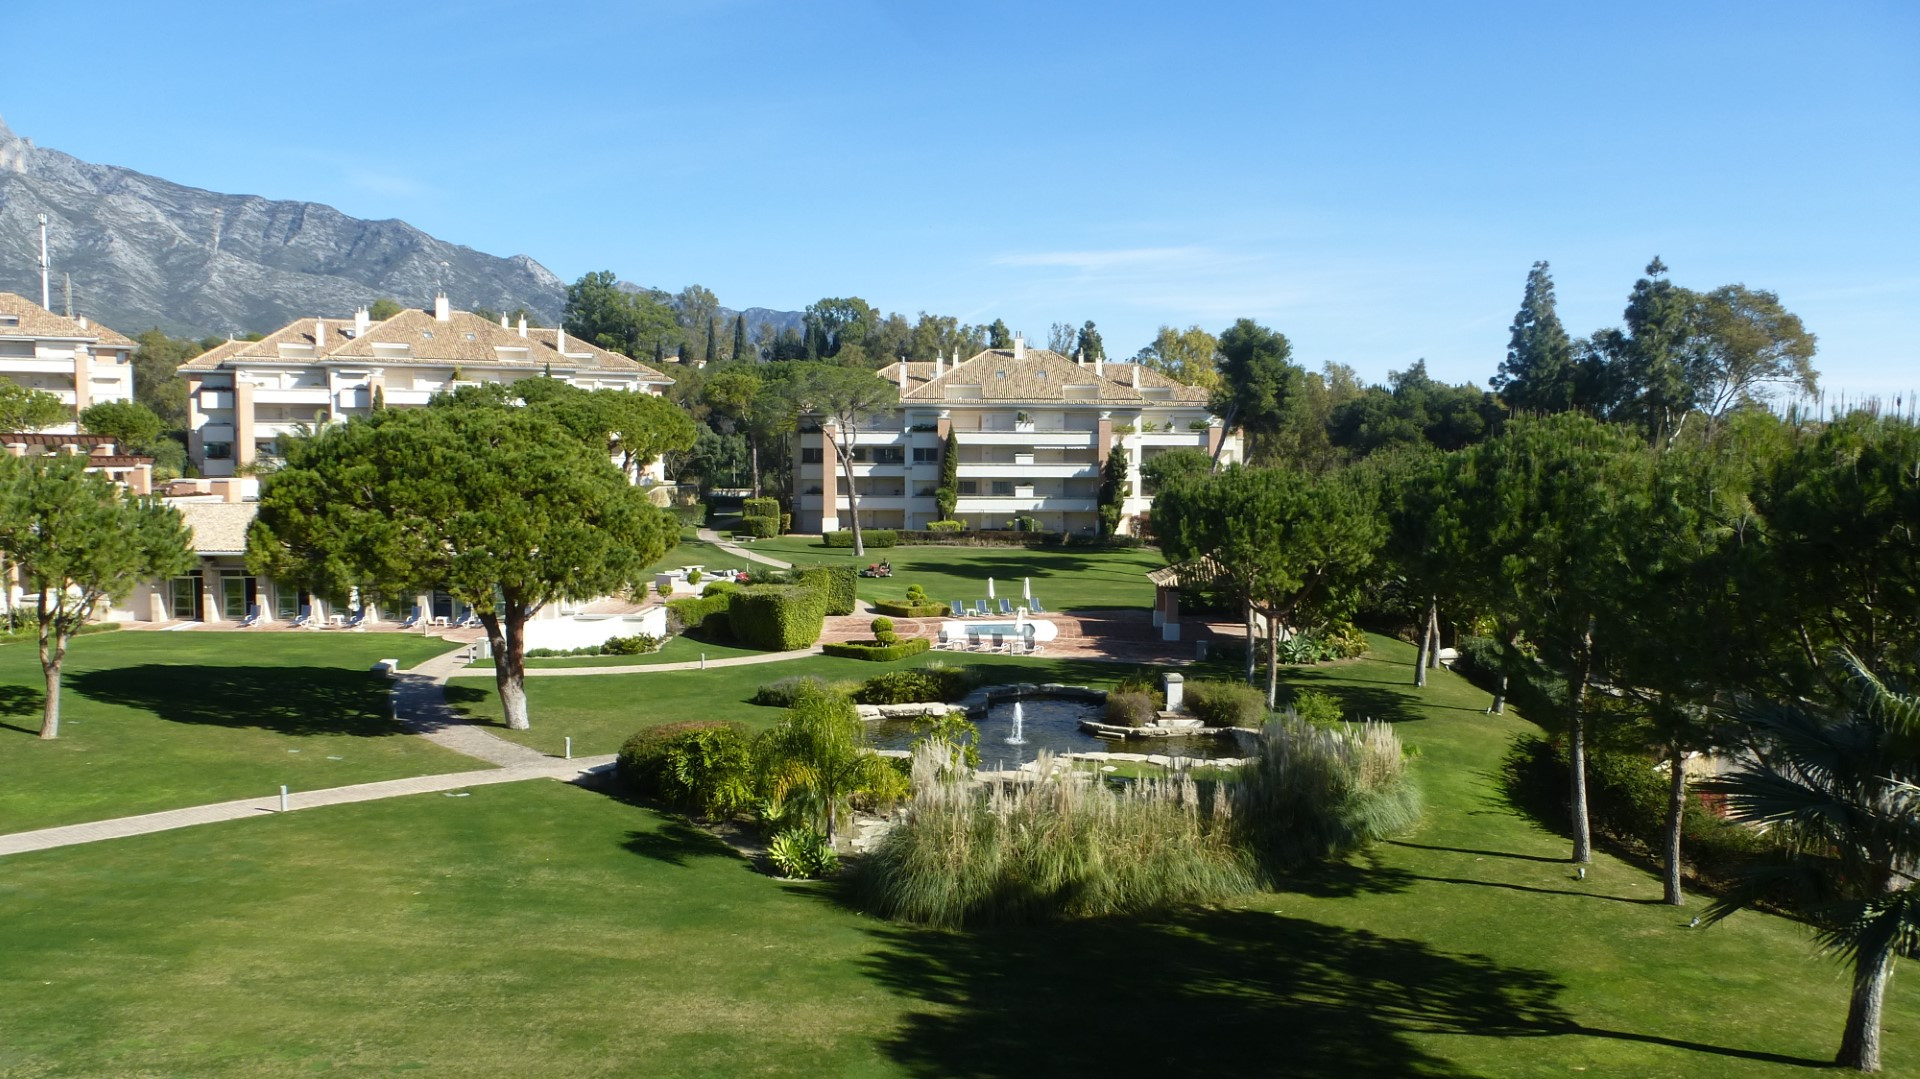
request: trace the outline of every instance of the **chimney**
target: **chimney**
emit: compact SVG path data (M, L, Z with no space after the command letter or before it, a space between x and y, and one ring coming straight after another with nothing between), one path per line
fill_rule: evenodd
M1140 367L1138 363L1131 364L1131 378L1132 388L1137 392L1140 388Z
M945 363L946 355L944 351L936 351L936 366L935 379L939 378L943 376L945 371Z
M500 328L508 330L509 326L507 315L503 313L500 317L499 322Z
M1025 357L1025 345L1023 336L1017 334L1014 339L1013 348L1013 359L1022 361Z
M450 321L450 306L447 296L442 291L436 294L434 311L436 320L442 322Z
M1083 350L1077 349L1075 353L1075 360L1076 366L1085 367L1085 359Z
M84 330L89 328L89 319L83 315L78 317L77 322L79 327Z
M555 349L564 357L566 350L566 339L563 327L556 327L556 334Z
M359 338L364 336L370 324L370 315L366 306L362 305L355 310L354 317L354 338Z
M524 313L519 317L518 324L518 334L522 339L528 336L527 331L528 327Z
M1096 378L1104 378L1104 361L1102 356L1096 355L1092 361L1093 371Z
M316 318L314 333L314 338L316 354L327 347L325 322L323 318Z
M908 371L906 362L903 358L899 363L897 367L897 376L898 388L903 392L907 389L908 375Z

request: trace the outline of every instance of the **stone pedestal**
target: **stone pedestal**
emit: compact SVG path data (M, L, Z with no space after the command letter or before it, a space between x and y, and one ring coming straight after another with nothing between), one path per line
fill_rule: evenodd
M1177 673L1169 673L1164 676L1166 699L1166 711L1171 712L1184 712L1183 702L1184 692L1184 675Z

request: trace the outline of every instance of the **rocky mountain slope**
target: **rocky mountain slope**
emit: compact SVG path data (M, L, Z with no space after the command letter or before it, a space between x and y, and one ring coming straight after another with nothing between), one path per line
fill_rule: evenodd
M61 310L63 273L72 279L74 311L130 334L155 326L180 336L270 331L299 316L342 316L380 296L428 306L439 281L457 306L507 310L524 305L548 325L561 316L566 284L528 255L501 258L438 239L400 221L355 219L323 204L217 193L172 183L125 168L93 164L19 138L0 121L0 289L38 298L38 214L47 214L52 267L52 307ZM749 323L798 324L798 313L749 310Z

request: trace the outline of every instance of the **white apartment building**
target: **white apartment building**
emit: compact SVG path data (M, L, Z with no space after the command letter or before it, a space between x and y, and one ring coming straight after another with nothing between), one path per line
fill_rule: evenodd
M17 294L0 291L0 376L25 388L51 393L72 409L76 419L79 411L99 401L133 400L132 354L136 344L125 336L82 317L67 319ZM77 419L45 429L50 432L70 434L78 431Z
M1032 516L1044 530L1091 534L1099 529L1098 496L1103 471L1114 446L1128 454L1127 491L1122 507L1122 532L1151 507L1151 493L1143 490L1139 467L1159 454L1184 447L1219 454L1223 464L1241 459L1240 439L1207 411L1207 392L1138 365L1078 360L1016 340L1012 349L988 349L967 360L895 363L876 373L899 386L899 408L861 424L853 445L853 480L862 527L921 529L940 516L933 492L940 486L943 454L951 433L958 451L956 517L974 529L1006 528L1015 517ZM840 435L830 424L799 433L793 495L794 529L807 533L848 527L846 492L830 439Z
M507 383L548 374L584 389L614 389L659 395L675 380L629 358L567 335L563 330L497 323L468 312L452 311L443 294L432 311L411 308L377 323L361 308L352 319L302 319L256 341L229 341L180 366L189 386L189 455L205 477L225 477L273 452L277 438L292 431L371 412L377 399L387 408L423 406L435 394L464 385ZM657 483L658 473L636 478Z

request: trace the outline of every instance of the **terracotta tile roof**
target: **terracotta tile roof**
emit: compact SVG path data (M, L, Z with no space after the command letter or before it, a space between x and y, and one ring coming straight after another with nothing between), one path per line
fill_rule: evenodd
M0 327L0 336L13 337L21 336L78 339L98 345L132 348L135 342L110 328L89 321L83 328L78 321L49 311L19 294L0 292L0 313L18 316L18 325Z
M168 504L178 509L191 532L194 552L201 555L245 553L248 528L257 514L258 503L243 502L239 503L169 500Z
M562 354L556 347L557 329L528 329L525 339L517 331L468 312L451 312L446 323L422 309L406 309L386 320L369 325L364 334L353 336L354 322L349 319L300 319L256 342L227 342L181 365L181 371L212 370L237 362L344 364L455 365L484 368L545 369L638 376L645 383L670 384L675 380L651 367L569 335ZM316 356L281 356L281 344L314 347L316 323L326 325L326 347ZM405 350L375 348L381 345L405 345Z
M1096 376L1094 364L1081 364L1052 350L1029 348L1017 360L1012 349L988 349L947 370L940 378L932 377L933 363L908 363L908 388L901 394L903 403L928 403L971 400L1002 402L1063 402L1080 400L1119 405L1163 403L1157 395L1151 397L1134 388L1135 365L1107 362ZM1204 404L1208 398L1206 390L1181 384L1150 368L1138 368L1140 389L1170 389L1164 403ZM898 383L899 363L881 369L880 375ZM965 396L948 393L952 387L969 387ZM1069 397L1068 387L1092 388L1089 396L1085 389ZM969 388L978 386L977 399Z

